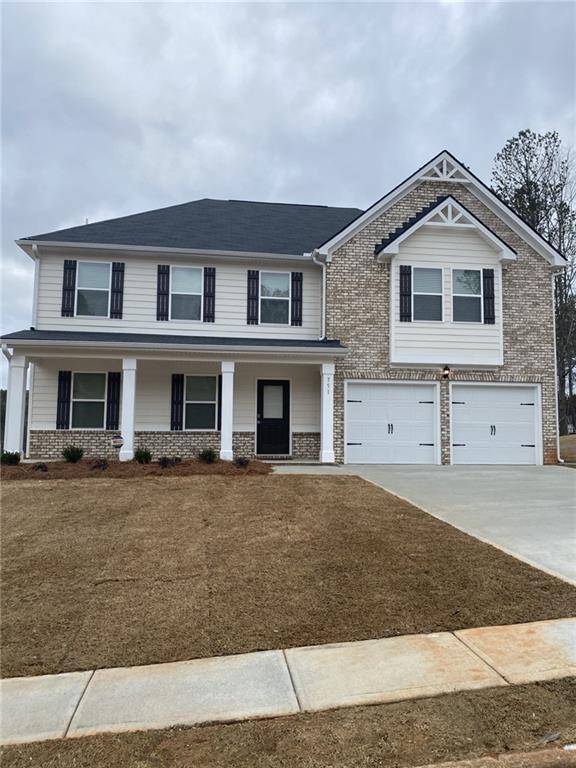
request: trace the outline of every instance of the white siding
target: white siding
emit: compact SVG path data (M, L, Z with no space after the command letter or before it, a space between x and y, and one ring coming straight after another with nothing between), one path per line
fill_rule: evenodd
M91 261L124 261L125 267L123 319L78 317L71 318L61 317L62 284L64 256L44 255L40 258L37 327L41 330L102 331L192 335L276 338L284 337L310 339L318 339L320 332L321 291L321 274L319 269L307 264L278 262L264 266L245 261L222 261L212 262L208 259L168 260L164 258L125 256L118 254L113 258L90 256ZM180 266L214 266L216 271L215 323L205 323L198 321L156 321L157 264L174 264ZM286 325L246 325L247 296L247 270L258 268L265 271L303 271L303 323L301 327Z
M392 262L391 299L392 322L391 327L391 362L396 363L421 364L453 364L502 365L501 269L495 251L475 232L423 227L402 243L399 254ZM413 267L439 267L443 269L444 296L443 301L444 318L442 322L415 321L409 322L399 322L399 269L401 264L409 264ZM452 322L452 269L494 268L495 276L495 324Z
M282 378L291 380L291 423L293 432L318 432L320 428L320 373L318 365L259 364L240 364L236 365L234 388L234 431L255 431L256 409L256 378ZM198 374L219 374L220 364L211 362L138 361L137 380L135 429L145 431L170 430L171 386L171 373ZM31 408L30 429L35 430L55 429L58 379L58 370L87 371L108 371L121 370L121 360L60 359L52 361L42 360L35 363Z

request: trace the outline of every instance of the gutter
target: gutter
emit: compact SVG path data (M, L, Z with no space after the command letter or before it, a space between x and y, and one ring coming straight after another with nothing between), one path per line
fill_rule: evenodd
M49 248L90 249L88 250L141 252L155 254L166 254L200 256L207 256L219 258L239 258L268 260L311 261L311 254L262 253L246 251L235 251L219 249L177 248L173 247L126 245L55 241L18 239L14 242L32 258L36 257L38 247ZM33 255L28 252L31 247Z
M231 354L239 352L257 354L261 352L283 354L288 353L293 354L339 356L346 356L348 349L340 347L329 347L323 348L313 347L265 346L243 345L198 345L165 343L152 345L146 342L113 342L107 341L97 342L93 341L81 342L75 341L14 339L10 346L34 348L39 347L50 347L57 348L61 347L83 349L85 350L87 346L102 349L136 349L154 352L170 351L177 350L188 351L217 352ZM2 349L5 355L9 354L7 350L8 343L2 343Z

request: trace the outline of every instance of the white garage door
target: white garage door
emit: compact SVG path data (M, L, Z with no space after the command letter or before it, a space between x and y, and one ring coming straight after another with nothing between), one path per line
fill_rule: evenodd
M537 439L536 433L538 400L536 387L502 386L464 386L454 384L452 388L452 460L454 464L534 464L538 462Z
M376 463L431 464L437 462L437 389L435 384L413 384L407 383L389 384L366 382L349 382L347 387L346 420L346 463Z

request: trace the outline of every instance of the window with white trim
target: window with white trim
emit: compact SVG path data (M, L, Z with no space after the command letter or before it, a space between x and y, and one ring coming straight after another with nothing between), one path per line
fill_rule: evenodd
M452 272L452 318L454 322L465 322L482 323L482 274L480 269L454 269Z
M443 270L440 268L427 268L413 267L413 320L418 321L443 321Z
M291 277L291 273L287 272L266 272L262 271L260 274L260 323L265 324L290 324Z
M195 267L173 267L171 269L170 294L170 319L175 320L202 320L203 275L203 269Z
M71 423L71 429L104 429L105 423L107 373L94 373L73 373Z
M185 401L184 406L185 416L184 425L186 430L217 430L218 381L216 376L209 376L193 375L185 377Z
M110 294L111 264L107 263L79 261L77 266L76 289L76 316L109 317Z

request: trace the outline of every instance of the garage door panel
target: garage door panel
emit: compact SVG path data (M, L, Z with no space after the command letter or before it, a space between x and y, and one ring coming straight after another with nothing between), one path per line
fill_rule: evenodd
M454 384L452 388L452 461L456 464L537 464L536 412L537 392L535 387L463 385Z
M346 417L346 460L350 463L434 463L436 458L436 385L390 384L373 382L361 383L349 382L347 390Z

